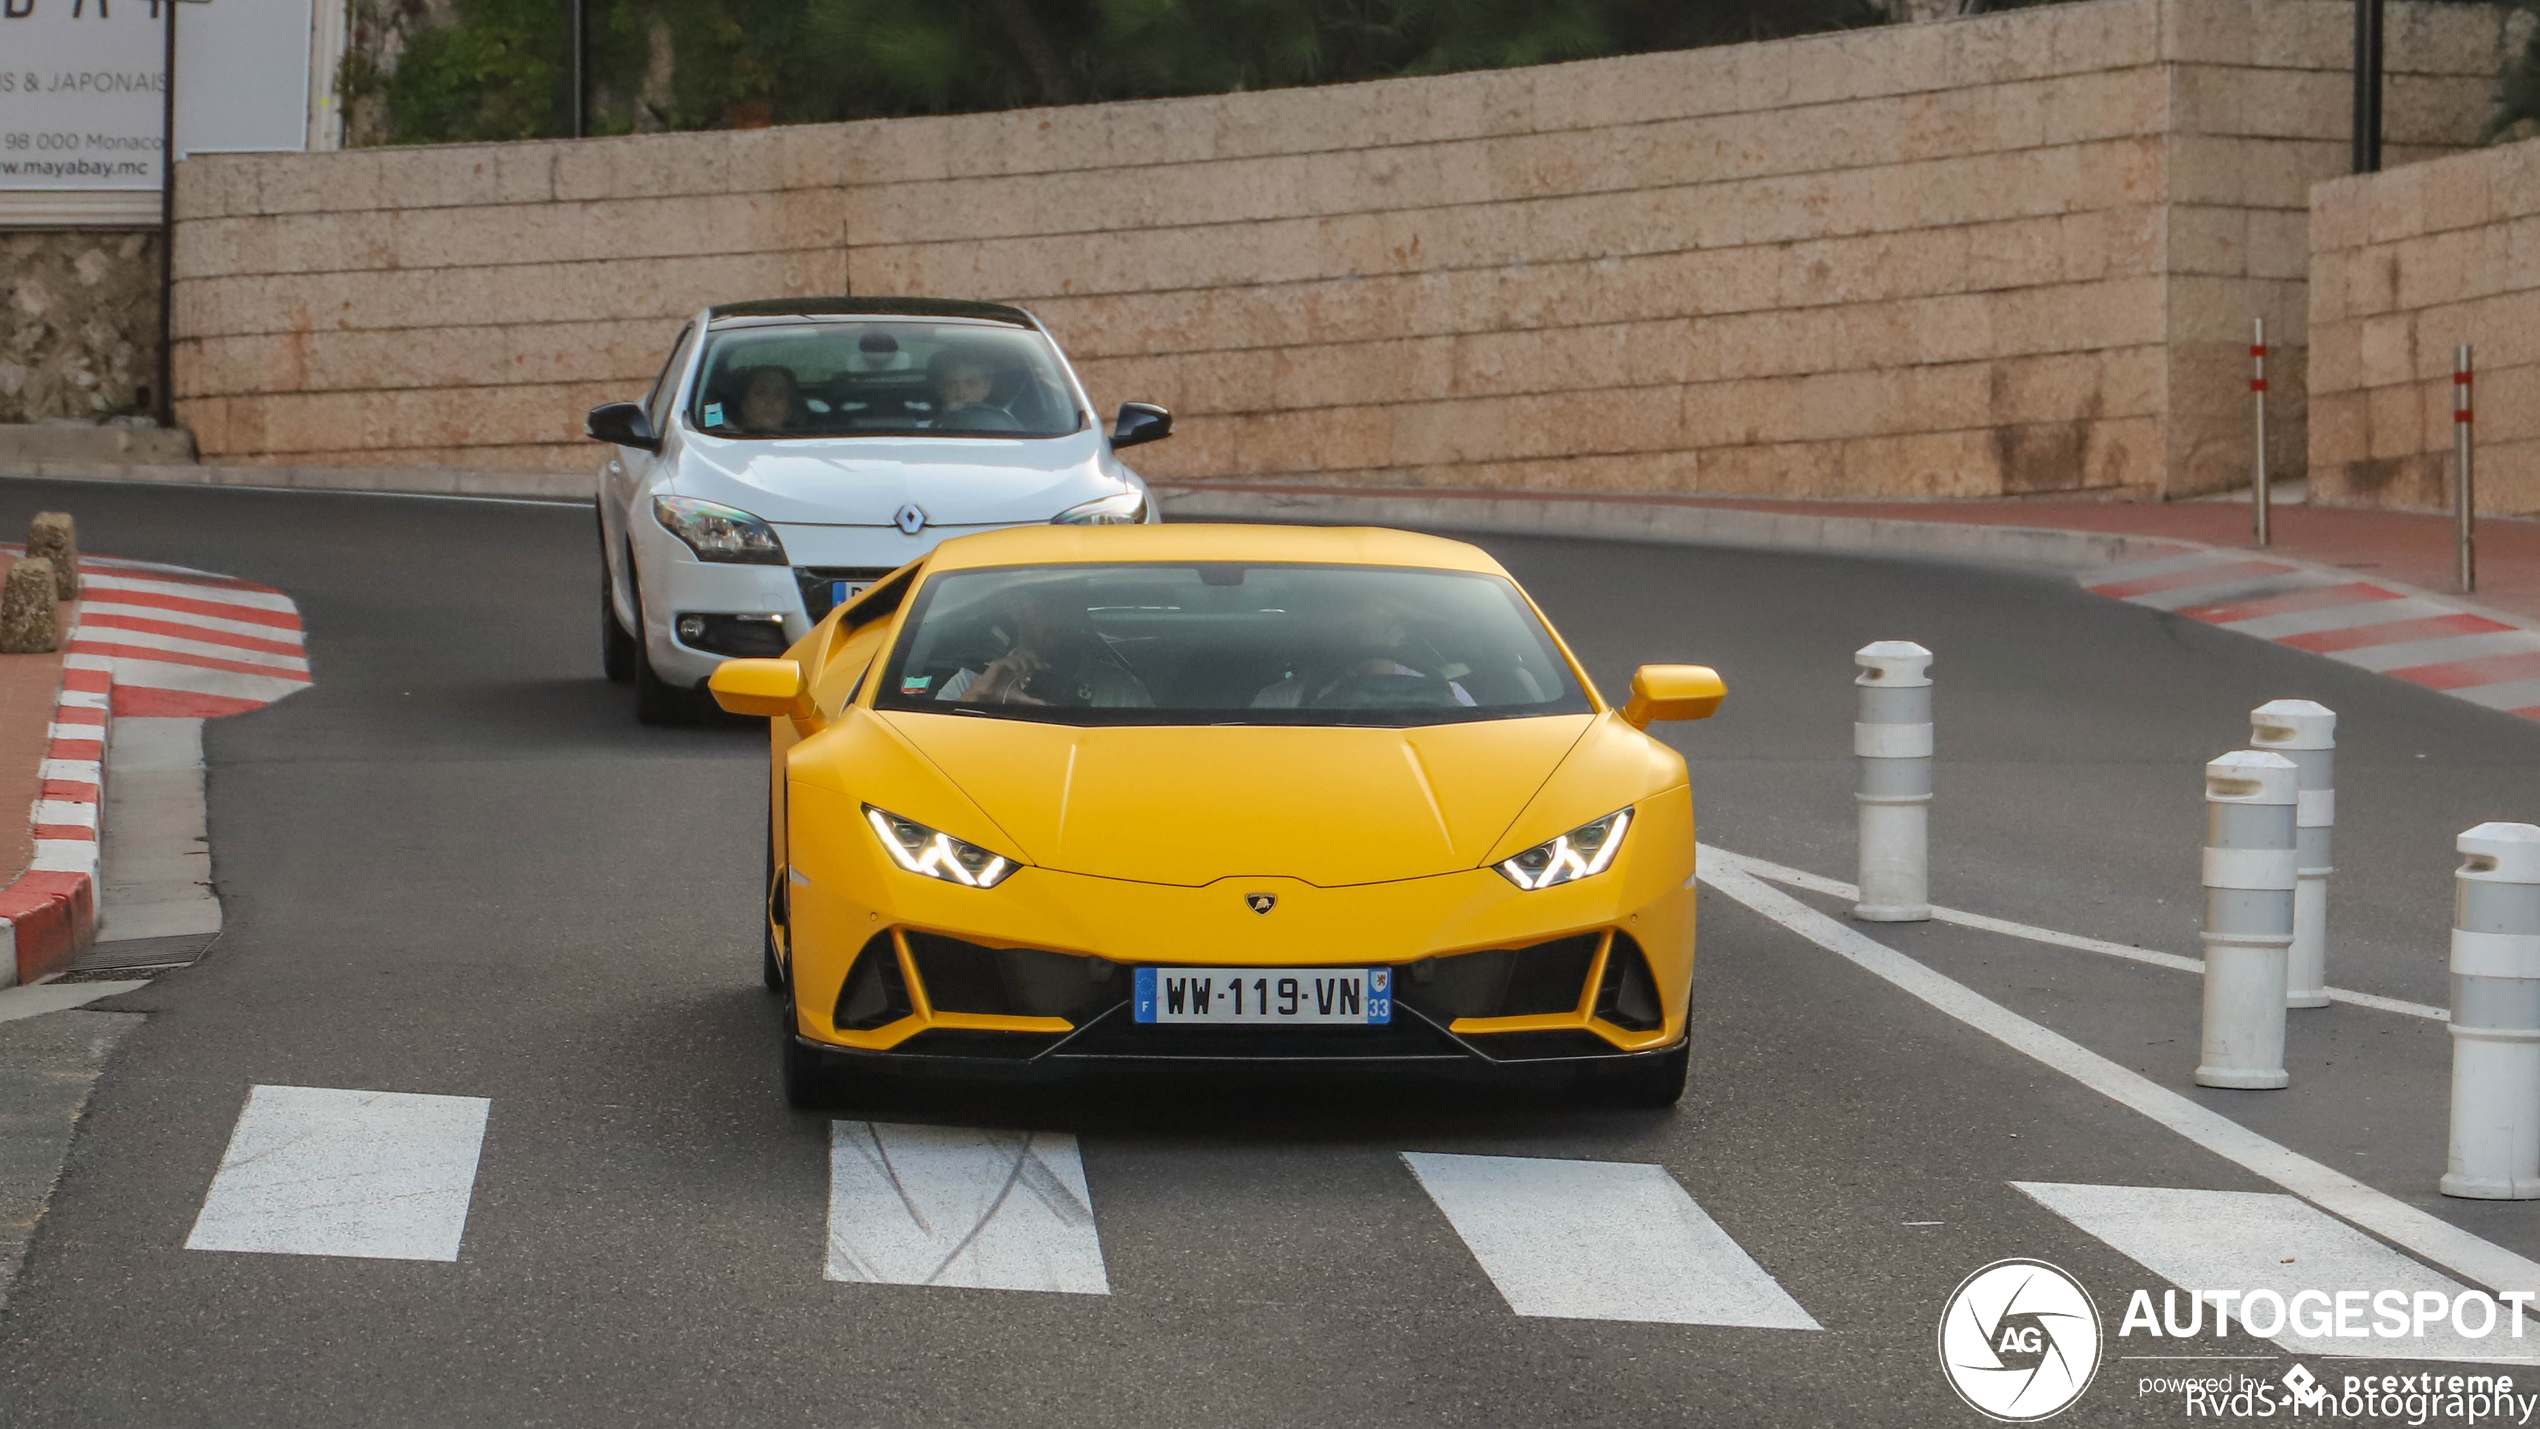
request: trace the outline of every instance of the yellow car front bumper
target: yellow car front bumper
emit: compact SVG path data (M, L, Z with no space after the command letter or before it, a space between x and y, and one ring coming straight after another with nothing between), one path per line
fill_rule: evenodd
M905 872L885 859L856 809L829 791L794 785L780 937L787 949L798 1037L838 1051L976 1057L1432 1058L1531 1061L1633 1054L1674 1047L1685 1035L1694 950L1693 825L1686 792L1642 802L1623 855L1601 875L1541 891L1522 891L1492 868L1331 889L1284 877L1233 877L1190 888L1023 867L993 889L974 889ZM1395 968L1395 1024L1390 1028L1153 1027L1134 1024L1127 1006L1132 972L1138 967Z

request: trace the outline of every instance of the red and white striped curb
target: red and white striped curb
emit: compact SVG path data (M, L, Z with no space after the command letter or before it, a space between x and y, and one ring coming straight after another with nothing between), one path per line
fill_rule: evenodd
M61 969L94 940L105 747L110 719L110 694L104 689L73 689L66 668L50 728L38 799L33 806L34 855L27 870L0 893L0 925L7 928L13 954L0 971L8 983L30 983Z
M2192 550L2181 554L2092 571L2079 579L2091 591L2308 651L2496 709L2540 719L2540 631L2390 584L2356 579L2350 573L2248 551Z
M6 927L14 955L0 965L0 986L31 983L63 969L95 939L106 743L113 716L211 718L255 710L311 683L299 615L288 597L269 587L181 567L97 557L81 557L81 598L72 606L59 691L33 817L35 854L26 872L0 893L0 927Z
M300 617L291 598L270 587L208 572L145 562L85 557L81 561L81 617L76 637L66 646L65 666L102 690L98 674L110 675L115 713L132 716L215 717L257 709L306 687L311 681Z

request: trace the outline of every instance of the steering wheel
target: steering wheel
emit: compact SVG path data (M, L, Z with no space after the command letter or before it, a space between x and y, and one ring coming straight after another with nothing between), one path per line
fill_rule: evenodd
M1384 709L1453 707L1457 704L1448 680L1433 675L1393 673L1383 674L1352 673L1344 676L1307 699L1305 707L1329 709Z
M961 408L945 413L935 423L936 429L950 431L1003 432L1020 431L1023 425L1006 409L989 404L981 404Z

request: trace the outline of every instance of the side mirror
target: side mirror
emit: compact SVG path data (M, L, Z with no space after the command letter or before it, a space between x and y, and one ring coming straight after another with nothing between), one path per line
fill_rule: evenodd
M807 681L800 662L789 659L731 659L718 666L707 681L709 689L719 706L727 712L746 716L794 719L799 727L813 724L817 714L809 699Z
M1713 715L1726 695L1725 683L1711 667L1688 665L1644 665L1635 672L1631 684L1631 697L1621 714L1626 722L1645 730L1652 722L1695 720Z
M1114 449L1160 440L1172 434L1172 415L1168 409L1154 404L1128 401L1119 408L1110 442Z
M592 439L658 453L662 444L642 406L633 402L616 402L602 405L591 410L586 418L586 434Z

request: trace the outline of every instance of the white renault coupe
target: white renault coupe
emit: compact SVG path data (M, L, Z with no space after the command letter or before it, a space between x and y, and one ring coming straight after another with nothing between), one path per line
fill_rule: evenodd
M1055 343L1030 313L1003 305L945 300L836 298L743 302L707 308L684 328L647 398L593 408L585 430L613 448L599 478L602 662L609 679L635 684L637 717L648 724L681 720L701 704L695 691L725 658L778 656L837 604L953 535L1021 524L1147 524L1160 519L1142 480L1115 457L1118 449L1170 435L1171 413L1150 403L1124 403L1108 434L1092 420L1090 399Z

